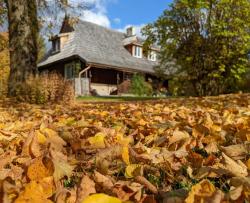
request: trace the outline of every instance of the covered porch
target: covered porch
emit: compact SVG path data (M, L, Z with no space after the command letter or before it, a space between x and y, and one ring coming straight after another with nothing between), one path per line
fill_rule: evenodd
M76 96L84 96L93 95L97 96L97 95L101 96L120 95L124 93L129 93L129 87L127 87L130 80L135 72L129 71L127 70L117 69L113 67L106 67L102 65L94 64L89 64L87 65L83 64L81 65L74 61L65 65L64 70L64 75L65 79L71 80L74 86ZM78 68L82 66L84 68Z

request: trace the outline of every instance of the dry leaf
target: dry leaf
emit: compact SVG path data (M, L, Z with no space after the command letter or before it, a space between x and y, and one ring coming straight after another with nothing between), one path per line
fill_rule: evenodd
M86 198L82 203L122 203L122 201L117 198L109 196L105 194L95 194L93 195L92 195Z
M101 185L101 186L105 191L106 189L110 190L112 189L114 185L110 178L107 177L96 171L94 171L94 179L97 184Z
M132 178L137 176L142 175L142 170L143 170L141 165L135 164L131 164L127 166L125 170L125 177L128 178Z
M235 160L244 159L246 156L248 152L247 148L245 144L239 144L237 145L233 145L225 147L222 146L220 147L223 152L229 157Z
M223 168L227 169L231 175L236 176L242 177L246 177L248 174L247 167L240 161L237 162L230 158L226 155L223 153L222 152L223 160Z
M32 181L25 186L25 190L21 193L15 201L15 203L23 203L27 202L34 203L32 202L41 203L52 203L52 201L48 199L48 198L52 196L54 190L53 179L50 177L49 177L39 181Z
M173 144L174 143L179 142L179 141L188 139L190 136L186 131L181 131L176 129L173 133L173 136L169 138L169 145Z
M105 146L106 146L104 141L105 137L106 136L102 133L98 133L93 137L88 138L89 143L94 147L99 148L105 148Z
M95 194L96 192L95 186L95 182L92 180L86 175L84 176L83 177L79 186L77 189L77 198L76 202L79 203L83 202L83 200L87 197L92 194Z
M40 180L46 177L52 176L54 171L54 168L53 163L50 158L44 157L39 157L34 160L28 168L27 173L28 178L31 180Z
M213 184L212 184L207 180L202 180L202 181L192 187L190 192L189 192L188 196L185 201L187 203L209 203L209 198L211 198L216 190Z
M128 165L130 164L129 153L129 148L127 147L123 147L122 152L122 158L124 162Z
M53 161L54 167L54 171L53 176L56 183L58 181L65 176L70 177L72 174L74 168L75 167L71 165L66 161L62 159L61 160L58 156L58 158L54 158Z

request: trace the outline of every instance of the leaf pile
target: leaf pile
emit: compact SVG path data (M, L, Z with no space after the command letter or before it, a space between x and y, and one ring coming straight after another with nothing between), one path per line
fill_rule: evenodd
M166 203L177 202L195 203L200 202L244 202L250 199L250 94L240 94L215 97L195 98L181 98L153 102L115 103L84 103L66 106L57 105L47 106L39 106L27 104L13 104L7 101L0 102L0 202L9 203L38 202L45 203L49 202L88 203L100 202L107 203L136 202L147 203L162 202Z

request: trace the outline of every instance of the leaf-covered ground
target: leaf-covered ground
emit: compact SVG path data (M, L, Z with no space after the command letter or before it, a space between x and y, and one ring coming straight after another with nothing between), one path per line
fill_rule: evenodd
M38 106L26 104L15 105L7 101L0 103L0 202L8 203L12 202L21 203L26 202L35 203L64 202L91 203L98 202L107 203L138 202L147 203L162 202L166 203L179 202L195 203L200 202L247 202L250 198L250 95L229 95L217 97L172 99L161 101L148 102L89 104Z

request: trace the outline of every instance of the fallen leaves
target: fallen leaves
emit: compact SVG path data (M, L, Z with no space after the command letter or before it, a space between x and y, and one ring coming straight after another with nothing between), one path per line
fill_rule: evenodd
M25 190L21 193L15 201L15 203L23 203L27 202L30 203L34 202L41 203L51 203L52 201L48 199L48 198L52 196L54 191L53 179L51 176L40 181L32 181L25 186Z
M109 196L105 194L96 194L92 195L86 198L82 203L98 203L96 202L101 203L122 203L122 201L117 198Z
M198 203L209 202L209 198L211 198L216 190L213 184L211 183L207 180L202 180L201 182L197 184L192 187L190 192L189 192L188 196L185 201L187 203Z
M83 200L87 198L89 195L94 194L96 193L95 184L96 183L92 180L86 175L84 176L83 177L79 186L77 189L77 197L76 202L79 203L83 202Z
M129 202L148 203L162 202L166 203L177 202L183 203L210 202L214 203L235 202L243 202L250 198L250 110L250 95L246 94L214 97L175 99L153 102L134 103L92 104L87 103L65 106L56 105L48 106L37 106L26 104L13 104L0 101L0 202L47 202L90 203L94 202L113 203Z
M237 162L232 159L223 153L222 152L223 160L223 168L224 168L233 176L240 177L244 177L248 176L248 173L247 168L241 160L237 161Z
M51 159L44 157L40 157L36 159L29 165L27 172L27 176L31 181L40 180L47 177L52 176L54 171L54 166L52 161L51 160Z

